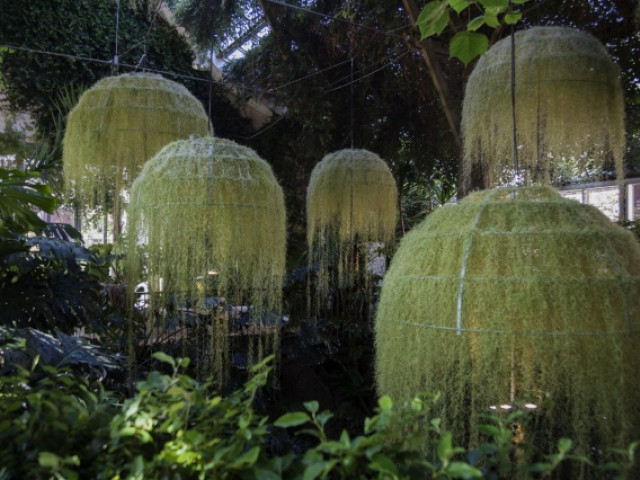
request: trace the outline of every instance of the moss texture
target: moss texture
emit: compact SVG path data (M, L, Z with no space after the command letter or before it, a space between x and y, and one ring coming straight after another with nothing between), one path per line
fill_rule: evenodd
M281 312L282 286L284 276L286 243L285 226L286 218L283 193L269 165L252 150L231 141L208 137L172 142L146 163L133 185L127 212L129 234L128 273L134 284L141 275L141 265L145 262L150 282L152 311L175 305L189 305L196 311L205 311L205 297L213 295L224 297L228 304L252 306L252 325L256 327L261 316ZM222 375L226 366L224 361L227 323L216 320L215 342L211 354L216 356L215 373ZM215 271L215 291L207 293L203 288L203 280L211 276ZM277 327L268 337L277 342ZM145 252L135 246L141 242L146 244Z
M345 149L326 155L316 166L311 174L307 196L307 237L310 261L318 266L318 279L317 288L321 298L326 296L329 284L329 267L336 273L334 277L340 285L348 285L367 262L366 258L360 260L357 246L373 242L390 243L394 238L397 215L397 188L392 174L386 163L376 154L362 149Z
M184 86L155 74L145 73L135 73L103 78L85 92L69 115L63 142L63 166L67 187L80 195L88 206L104 205L115 193L119 194L133 182L142 165L165 145L175 140L185 139L192 134L203 136L209 135L209 120L201 104Z
M567 27L537 27L515 33L515 81L518 158L523 185L547 184L563 176L574 176L615 167L618 178L623 178L624 130L624 114L623 95L618 69L601 43L589 34ZM461 121L464 155L464 181L468 185L472 176L482 175L485 187L507 185L513 177L513 141L511 92L511 38L505 38L494 45L478 62L467 82Z
M404 237L385 278L375 324L377 386L380 394L388 394L400 401L422 391L443 392L432 414L443 419L443 427L458 434L457 442L475 444L473 427L493 406L525 399L541 405L546 393L555 404L537 410L537 441L549 443L547 451L552 451L559 436L572 437L580 453L589 454L601 447L624 446L636 436L640 427L640 355L640 245L631 233L614 224L595 208L564 199L549 187L523 187L516 190L496 189L472 194L459 204L436 209L423 223Z

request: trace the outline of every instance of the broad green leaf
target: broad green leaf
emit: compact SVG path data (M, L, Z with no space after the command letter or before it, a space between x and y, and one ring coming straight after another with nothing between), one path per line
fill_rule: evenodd
M260 446L255 446L235 460L234 462L229 465L229 467L234 469L245 468L255 464L259 456L260 452Z
M467 31L462 31L455 34L450 43L450 56L459 59L466 65L472 60L486 52L488 48L488 38L484 35Z
M376 454L373 459L370 465L370 468L376 471L393 475L394 477L398 475L398 470L396 466L390 458L383 454Z
M384 410L390 410L393 406L393 402L389 396L385 395L383 395L383 396L379 398L378 403L381 409Z
M484 19L487 25L492 28L496 28L500 26L500 22L497 15L489 14L491 13L487 13L484 15Z
M449 7L446 0L433 0L424 7L419 16L416 23L420 30L422 39L426 38L433 35L440 35L447 25L449 20Z
M508 7L509 0L479 0L479 3L486 9L484 10L491 8L497 8L502 10L503 11L507 9Z
M473 19L469 22L467 26L467 30L472 31L474 31L481 27L485 24L485 16L481 16Z
M496 437L500 436L501 431L500 428L493 425L492 425L485 424L477 426L479 431L488 435Z
M447 466L446 471L447 474L454 478L465 479L479 478L483 478L483 475L481 471L464 462L452 462Z
M498 7L487 7L489 8L485 8L485 14L493 15L497 16L497 15L501 14L506 11L506 9Z
M170 364L173 367L175 367L175 361L172 357L167 354L163 352L156 352L151 356L157 360L166 363Z
M519 20L520 21L523 15L522 12L518 11L513 11L505 14L504 19L505 23L508 25L516 24Z
M558 450L562 453L566 453L571 449L572 445L572 440L568 438L560 438L558 441Z
M452 9L458 14L465 9L470 5L470 1L468 0L449 0L449 4Z
M308 402L302 403L306 410L313 414L317 412L319 408L319 403L316 401L310 401Z
M329 411L323 411L317 415L316 419L320 425L324 426L327 422L330 419L335 415Z
M58 470L62 466L63 462L62 458L55 454L51 452L45 452L47 451L38 453L38 461L39 465L45 468L49 468L53 470Z
M449 460L453 454L452 434L448 432L441 438L438 447L437 452L439 460L445 462Z
M325 461L321 461L312 464L307 467L304 472L303 476L303 480L312 480L317 478L323 473L325 469L326 463Z
M285 428L298 426L306 423L310 421L311 419L307 413L303 412L290 412L283 415L274 422L274 426Z

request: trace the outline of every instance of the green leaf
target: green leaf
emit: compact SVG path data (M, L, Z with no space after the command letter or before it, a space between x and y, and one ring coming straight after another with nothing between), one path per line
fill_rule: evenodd
M306 423L311 421L311 419L307 413L303 412L290 412L284 414L274 422L274 426L285 428L298 426Z
M478 428L479 431L488 435L496 437L500 436L501 432L500 428L493 425L483 424L485 425L479 425Z
M523 15L522 12L518 11L513 11L505 14L504 19L505 23L508 25L516 24L519 20L520 21Z
M379 398L378 403L379 407L383 410L391 410L393 406L393 402L389 396L385 395L383 395L383 396Z
M241 456L228 466L233 469L237 469L249 467L255 464L259 456L260 452L260 446L255 446Z
M63 464L62 458L55 454L51 452L45 452L47 451L38 453L38 462L40 466L54 470L58 470Z
M317 412L319 408L319 403L316 401L311 401L303 403L303 404L306 410L313 414Z
M173 367L175 367L175 361L172 357L167 354L163 352L155 352L152 356L158 361L170 364Z
M492 28L496 28L500 26L500 21L498 20L498 16L493 14L487 13L485 13L484 18L485 21L488 26Z
M446 0L433 0L426 5L421 12L416 22L420 30L422 39L426 38L433 35L440 35L447 25L449 20L449 8Z
M441 438L438 447L437 452L439 460L445 462L449 460L453 454L452 434L448 432Z
M398 476L398 470L396 466L390 458L383 454L376 454L373 458L371 463L370 468L378 472L390 474L395 477Z
M450 56L459 59L466 65L472 60L486 52L488 48L488 39L485 35L467 31L462 31L455 34L450 43Z
M572 445L572 440L568 438L560 438L558 441L558 450L562 453L566 453L571 449Z
M475 18L471 20L467 26L467 30L471 31L475 31L476 30L484 25L486 21L485 16L481 16Z
M464 462L451 462L446 469L447 474L454 478L468 479L477 478L482 478L483 476L481 471Z
M465 9L470 5L470 1L468 0L449 0L449 6L458 14Z
M325 468L326 462L322 461L311 464L307 467L304 472L303 476L303 480L312 480L316 478L322 474Z
M499 9L502 11L506 10L508 7L509 0L479 0L479 2L485 9Z
M317 422L322 426L324 426L327 422L330 419L335 415L329 411L324 411L320 413L319 413L316 418Z

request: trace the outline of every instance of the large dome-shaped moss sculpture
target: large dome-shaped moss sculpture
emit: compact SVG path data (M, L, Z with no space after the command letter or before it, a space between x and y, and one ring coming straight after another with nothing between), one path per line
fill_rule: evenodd
M578 176L615 168L618 178L623 178L622 166L625 142L623 94L618 69L601 43L592 35L567 27L536 27L515 33L515 104L520 182L527 185L547 185L563 176ZM469 185L472 179L481 177L485 188L509 184L513 177L513 142L511 90L511 38L505 38L494 45L481 57L468 80L463 104L461 124L464 156L463 165L465 185Z
M312 171L307 194L307 237L310 262L318 267L318 281L316 285L320 298L326 297L330 277L338 283L335 287L348 285L366 269L369 251L360 252L358 247L372 243L390 243L394 238L397 215L397 188L392 174L386 163L377 154L361 149L345 149L326 155ZM329 273L330 267L335 275ZM363 252L363 258L358 257Z
M477 426L490 407L525 400L540 407L547 394L554 404L537 410L536 418L540 423L526 440L549 442L543 451L553 451L559 436L573 438L578 452L586 455L613 446L625 447L640 432L640 354L640 245L630 232L613 224L596 208L563 198L549 187L522 187L518 189L496 189L474 193L458 204L437 209L420 225L403 238L384 281L375 327L377 385L379 393L401 400L423 391L441 392L441 398L433 407L432 416L442 418L442 427L455 433L460 444L476 444Z
M209 134L209 121L201 103L182 85L156 74L146 73L132 73L103 78L82 94L77 104L69 114L63 141L63 167L67 187L83 198L86 206L104 206L132 183L143 164L164 146L174 140L185 139L191 134L205 136Z
M250 324L244 327L258 334L268 330L271 339L277 341L278 323L277 316L281 311L282 289L285 265L286 237L286 218L283 193L269 165L252 150L228 140L207 137L176 141L166 146L146 163L131 189L131 197L127 211L129 242L127 254L128 273L132 286L137 281L145 264L150 284L150 313L176 306L187 306L199 315L208 312L215 323L215 343L207 354L214 359L214 372L222 377L226 368L225 361L228 327L227 310L220 316L207 305L207 296L223 297L228 305L251 308ZM207 292L203 285L207 278L215 277L215 292ZM259 323L268 317L277 319L267 330ZM136 248L142 242L146 248Z

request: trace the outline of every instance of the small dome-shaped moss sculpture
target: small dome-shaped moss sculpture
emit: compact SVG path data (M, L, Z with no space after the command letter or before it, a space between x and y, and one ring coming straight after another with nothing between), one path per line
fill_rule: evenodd
M421 391L442 392L431 414L443 419L443 427L457 435L461 444L477 442L475 427L490 407L524 399L540 406L547 393L554 406L539 408L536 417L541 426L536 440L550 442L544 451L552 451L559 436L573 438L578 452L589 455L598 449L627 445L640 430L640 354L640 245L630 232L614 224L594 207L563 198L549 187L522 187L518 189L496 189L472 194L459 204L437 209L421 224L404 237L386 274L375 325L377 390L401 401Z
M141 273L141 265L145 263L150 281L150 313L174 305L187 305L196 312L210 312L212 318L216 316L206 304L207 293L202 287L202 280L214 275L217 285L214 295L224 298L228 305L251 306L251 325L260 333L259 321L268 315L277 316L281 310L282 288L285 265L286 237L286 218L283 193L269 165L252 150L228 140L207 137L176 141L166 146L146 163L131 189L131 197L127 211L129 237L128 260L130 283L135 284ZM215 373L222 376L224 372L228 327L226 320L218 318L216 322L215 345L209 354L215 357ZM277 342L277 320L274 328L270 329L271 338ZM145 243L145 249L136 248L138 243Z
M82 94L77 104L69 114L63 141L63 167L67 187L83 197L88 206L104 205L133 182L142 165L165 145L175 140L185 139L191 134L205 136L209 134L209 121L201 103L182 85L156 74L146 73L133 73L103 78Z
M366 266L368 260L353 257L356 245L371 242L390 243L394 237L397 215L397 188L392 174L388 166L378 155L363 149L345 149L326 155L312 171L307 195L307 237L310 261L318 266L318 281L317 288L321 298L325 296L329 281L328 268L332 267L338 273L334 278L342 285L347 285L359 273L355 270Z
M522 183L547 185L562 176L577 176L615 166L617 177L623 179L623 159L625 139L623 94L618 69L601 43L591 35L568 27L536 27L515 33L515 102L519 172ZM465 184L469 185L472 177L482 177L485 187L507 185L513 178L513 138L511 94L511 39L505 38L494 45L481 57L468 80L463 104L461 125L464 152L463 167Z

